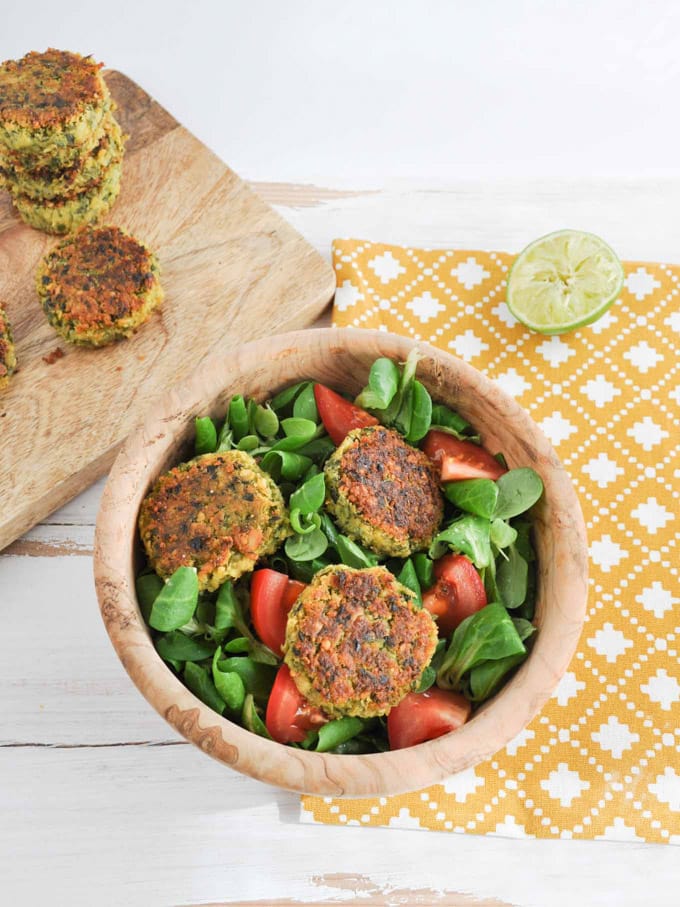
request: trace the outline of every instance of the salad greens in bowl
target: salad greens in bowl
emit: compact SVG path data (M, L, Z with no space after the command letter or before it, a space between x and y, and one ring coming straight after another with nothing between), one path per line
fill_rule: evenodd
M570 481L545 438L518 405L473 368L433 348L374 331L321 330L277 337L240 348L230 361L211 361L126 443L107 483L97 527L95 570L100 605L111 639L132 679L158 711L186 737L223 762L270 783L311 793L353 796L394 793L426 786L489 756L516 735L539 710L566 668L580 634L586 602L586 539L579 505Z

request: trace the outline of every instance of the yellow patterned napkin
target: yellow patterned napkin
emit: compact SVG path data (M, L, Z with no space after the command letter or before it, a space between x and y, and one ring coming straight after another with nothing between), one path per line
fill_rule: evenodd
M513 257L505 253L414 249L354 240L335 241L333 252L338 284L334 315L335 325L377 328L425 340L467 361L493 378L525 407L552 442L573 479L582 504L589 537L591 573L588 611L579 649L552 699L535 720L493 759L419 793L378 799L344 800L302 798L302 821L431 829L499 835L648 841L680 844L680 672L678 664L679 602L678 570L680 446L680 266L628 262L622 298L594 325L557 338L530 333L515 321L505 304L506 274Z

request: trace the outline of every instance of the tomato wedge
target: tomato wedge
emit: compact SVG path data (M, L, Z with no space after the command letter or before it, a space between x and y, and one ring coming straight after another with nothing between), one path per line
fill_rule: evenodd
M336 446L340 445L351 430L379 424L378 419L373 416L363 409L354 405L338 394L321 384L314 384L314 395L319 415L328 434Z
M275 654L280 655L284 644L288 614L296 599L306 587L304 583L289 579L286 575L270 569L260 569L253 573L250 590L250 602L251 616L257 635Z
M434 573L437 580L434 586L423 593L423 607L436 617L440 636L448 637L465 618L478 611L488 603L482 578L470 560L464 555L452 554L441 558L434 564Z
M434 739L460 727L468 720L471 712L471 704L462 694L446 691L433 686L425 692L408 694L396 707L392 708L387 717L387 727L389 743L392 750L413 746L426 741Z
M268 702L265 719L266 727L272 738L280 743L302 743L308 732L325 724L328 720L321 710L313 706L301 695L294 682L287 665L283 664L278 670Z
M432 429L426 436L422 444L422 450L440 469L440 481L445 482L474 478L486 478L495 480L508 471L483 448L469 441L462 441L452 435Z

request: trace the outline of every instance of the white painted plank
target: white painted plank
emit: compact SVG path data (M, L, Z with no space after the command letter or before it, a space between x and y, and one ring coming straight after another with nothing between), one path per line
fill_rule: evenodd
M3 902L19 907L41 903L142 907L258 899L266 903L285 897L307 900L336 897L349 902L353 892L334 888L332 875L366 875L380 888L449 890L496 898L521 907L573 907L578 904L602 907L631 907L649 902L658 907L673 907L677 902L678 865L676 848L563 841L516 841L413 831L301 826L294 823L297 799L235 774L189 746L72 750L0 749L0 766L3 845L0 849Z
M643 179L638 181L608 178L596 181L572 179L534 181L528 180L500 182L496 179L442 183L392 182L379 192L350 195L325 201L314 207L279 206L280 212L324 254L328 254L332 240L337 237L353 237L415 246L518 251L538 236L566 226L597 233L606 238L622 258L678 262L680 251L673 226L680 206L680 179Z
M0 585L4 615L2 635L3 656L0 660L0 689L2 693L2 720L0 724L0 743L81 744L100 744L131 741L159 741L180 739L144 700L129 679L109 642L97 606L90 557L0 557Z
M57 511L45 518L43 524L48 525L71 526L94 526L100 498L105 482L105 477L84 491Z

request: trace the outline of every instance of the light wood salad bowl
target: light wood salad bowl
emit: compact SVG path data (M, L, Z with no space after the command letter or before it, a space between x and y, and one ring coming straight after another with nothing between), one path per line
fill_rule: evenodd
M327 796L365 796L394 794L425 787L486 759L510 741L537 714L564 674L580 637L587 599L587 544L580 506L570 479L551 446L526 412L480 372L454 357L423 344L418 376L436 400L455 408L479 430L485 447L504 453L510 466L531 466L541 475L546 492L535 509L535 543L538 557L537 638L531 654L514 677L459 730L418 746L382 754L352 755L319 754L285 746L259 737L211 711L183 685L157 654L136 602L134 578L141 556L136 521L141 502L158 474L191 455L194 416L223 417L231 395L239 392L264 400L290 383L313 378L337 389L357 393L366 382L371 363L380 355L404 362L414 342L382 332L328 329L292 333L249 344L223 356L205 361L184 386L169 391L164 404L128 439L117 458L105 489L97 524L94 563L96 585L102 616L113 644L127 672L147 700L180 734L216 759L241 772L285 789Z

